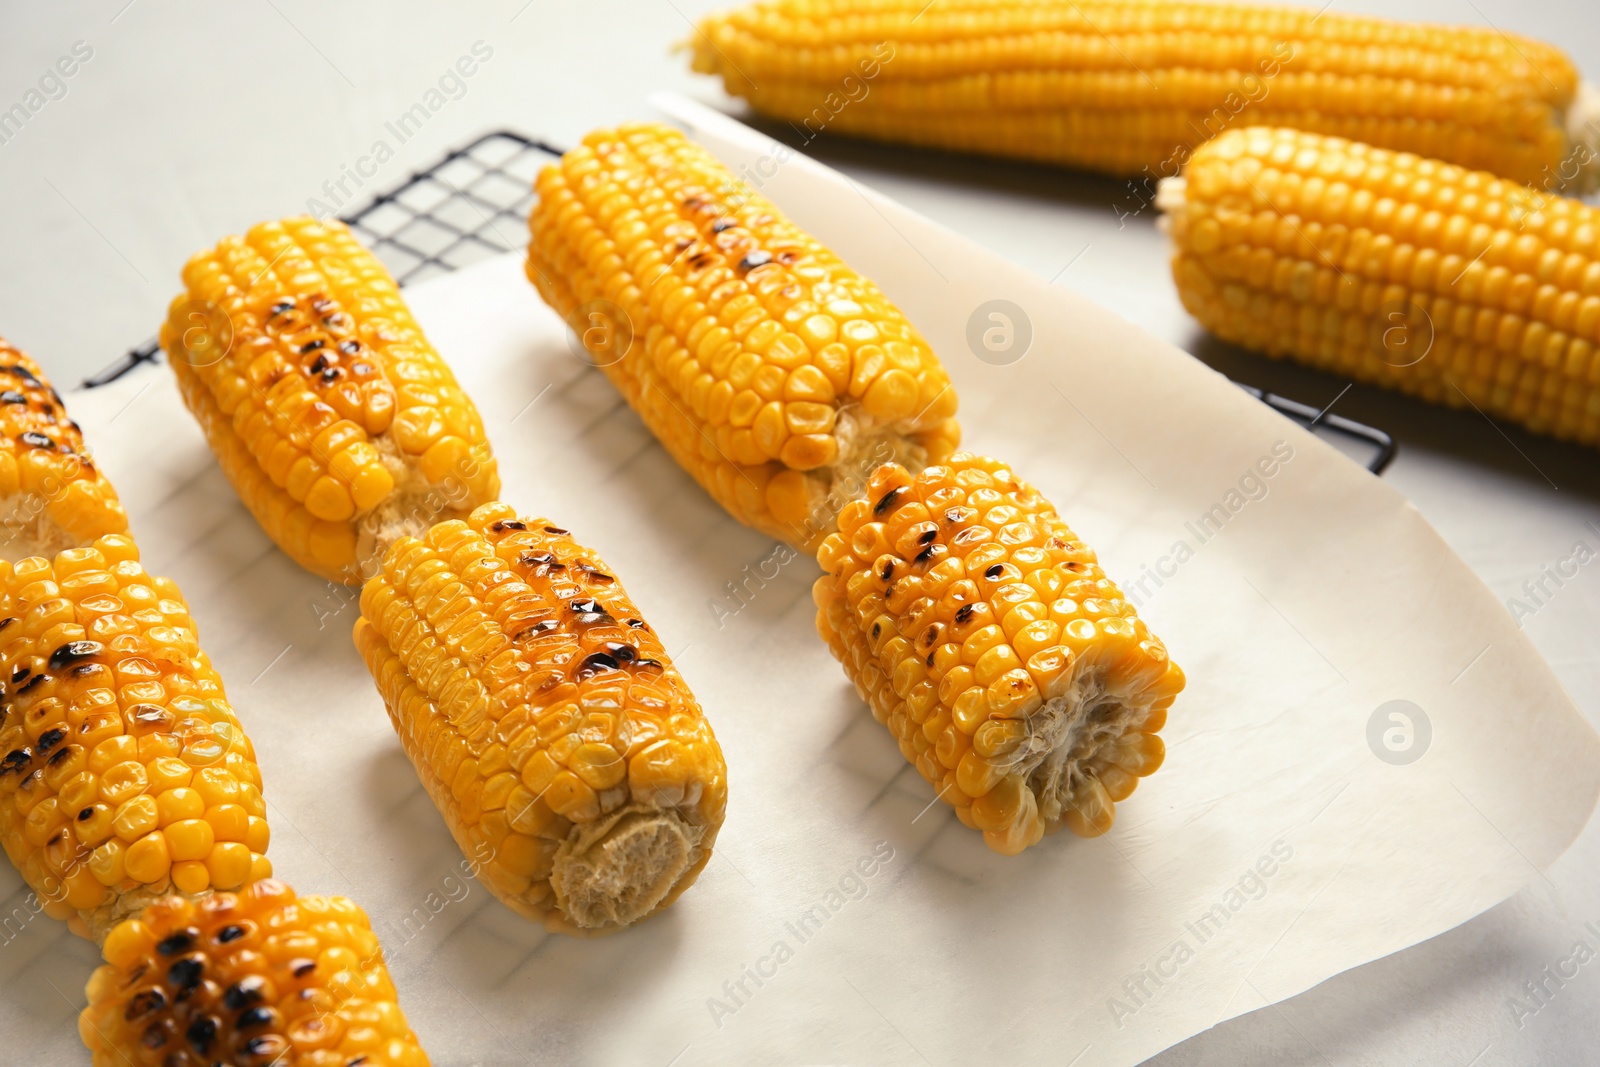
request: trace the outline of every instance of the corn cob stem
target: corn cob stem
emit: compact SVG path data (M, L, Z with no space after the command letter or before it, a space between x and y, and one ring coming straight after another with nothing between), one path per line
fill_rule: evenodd
M709 858L725 807L726 772L720 751L698 705L653 632L601 561L545 520L519 518L508 505L497 503L478 507L467 520L439 522L422 538L397 541L363 591L354 636L410 758L464 853L482 859L481 878L496 896L522 915L567 933L606 932L631 924L667 906L692 883Z
M875 470L868 499L848 504L818 555L826 573L814 583L818 631L907 758L995 852L1016 854L1062 826L1089 837L1110 829L1116 807L1165 757L1159 730L1184 682L1183 674L1081 542L1040 495L996 460L960 452L915 476L894 463Z
M813 550L831 520L825 501L852 473L892 457L915 470L950 453L959 437L951 382L924 340L872 283L854 272L704 151L663 125L640 125L596 132L537 177L527 272L543 298L572 325L608 376L679 463L736 518L771 535ZM620 320L592 330L591 316ZM618 332L632 340L616 352Z
M1600 213L1576 200L1552 196L1459 167L1342 140L1287 130L1255 129L1228 133L1197 151L1182 179L1163 182L1158 197L1174 242L1173 274L1184 305L1221 338L1274 357L1286 356L1336 373L1454 406L1468 405L1543 433L1592 445L1600 442Z
M155 899L176 892L193 895L238 887L272 872L265 853L269 836L254 753L205 654L199 648L193 622L174 582L145 572L131 538L108 534L89 546L0 565L0 677L6 680L0 731L0 840L49 915L67 920L75 933L98 940L116 923Z
M68 416L60 396L34 361L0 338L0 531L4 531L0 557L13 562L34 555L52 556L65 549L86 545L101 535L127 532L126 516L113 488L91 459L77 424Z
M463 516L498 493L498 473L476 409L416 324L387 271L341 223L292 218L264 223L190 259L183 272L187 291L173 302L161 335L185 402L200 423L225 473L263 528L297 563L330 580L355 583L371 574L386 547L399 537L421 533L436 519Z
M219 893L198 902L179 897L159 899L111 931L104 942L104 963L90 979L78 1029L96 1067L183 1067L224 1064L255 1067L426 1067L429 1061L403 1015L377 939L361 909L345 898L299 897L281 882L265 879L235 893Z
M1579 80L1572 63L1556 47L1488 28L1409 24L1322 8L1160 0L940 0L762 0L702 21L692 41L694 70L720 76L726 89L766 114L791 121L807 139L823 131L1086 167L1121 174L1173 175L1190 150L1227 127L1262 125L1294 127L1425 154L1541 186L1575 159L1574 192L1600 185L1594 115L1578 96Z

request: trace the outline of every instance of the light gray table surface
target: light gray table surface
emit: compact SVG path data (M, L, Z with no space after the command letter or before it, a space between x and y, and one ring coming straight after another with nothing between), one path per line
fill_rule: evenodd
M244 0L236 5L130 0L51 5L6 0L0 12L0 112L21 100L66 55L89 53L20 130L0 142L0 333L38 358L63 386L94 372L155 331L189 254L262 218L304 210L312 197L345 209L481 132L507 126L566 146L596 125L653 116L648 94L671 89L738 110L667 48L690 33L690 20L719 5L701 0L543 0L430 4L417 0L331 4L299 0ZM1402 447L1386 478L1409 496L1499 597L1512 598L1581 542L1600 552L1600 464L1595 453L1362 387L1328 375L1253 358L1208 339L1183 312L1167 269L1167 246L1149 211L1119 223L1128 203L1121 182L1050 170L823 139L809 149L815 156L1063 286L1070 286L1239 379L1363 420L1393 432ZM1514 1014L1511 1001L1583 942L1600 953L1600 879L1600 830L1592 824L1563 859L1510 900L1445 935L1339 976L1288 1001L1223 1024L1149 1061L1161 1065L1580 1065L1600 1063L1600 958L1583 966L1533 1014ZM1493 26L1560 42L1592 78L1600 79L1600 10L1587 0L1335 0L1336 9ZM1600 723L1600 565L1583 567L1523 624L1587 717ZM387 128L478 43L492 54L403 145ZM333 203L323 183L336 182L382 139L396 154Z

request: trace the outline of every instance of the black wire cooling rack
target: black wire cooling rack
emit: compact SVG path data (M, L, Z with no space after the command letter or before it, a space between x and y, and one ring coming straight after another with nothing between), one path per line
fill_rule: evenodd
M526 218L533 202L532 183L538 168L562 150L507 129L487 133L378 196L356 211L340 216L387 266L401 285L448 273L496 254L525 248L527 240ZM1374 474L1381 474L1396 453L1393 436L1379 429L1237 382L1254 397L1305 427L1359 443L1373 452L1366 465ZM156 361L161 349L153 339L127 353L120 361L83 383L90 389L116 380L143 363Z

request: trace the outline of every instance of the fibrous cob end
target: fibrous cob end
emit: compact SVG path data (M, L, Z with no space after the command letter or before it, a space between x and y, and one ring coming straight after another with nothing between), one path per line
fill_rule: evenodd
M668 895L687 886L686 874L709 856L701 847L706 827L692 824L675 811L633 806L590 826L576 825L556 853L550 881L564 916L582 930L616 929L632 924L671 902Z
M36 555L52 558L59 552L89 544L98 536L126 532L127 518L113 488L91 459L78 425L69 417L59 393L46 379L37 363L0 338L0 558L12 563Z
M1576 176L1570 180L1569 192L1573 195L1585 196L1600 189L1600 87L1585 81L1580 83L1573 100L1566 111L1565 120L1571 155L1578 168Z

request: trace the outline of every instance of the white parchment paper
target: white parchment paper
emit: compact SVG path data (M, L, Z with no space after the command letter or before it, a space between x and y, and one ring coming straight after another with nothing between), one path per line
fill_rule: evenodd
M148 565L178 579L263 765L277 872L304 892L345 892L365 906L383 937L407 1012L437 1064L1132 1064L1211 1026L1462 923L1540 875L1586 823L1600 787L1600 743L1502 607L1398 493L1178 350L725 118L680 100L661 100L699 138L893 297L942 354L960 391L967 444L1005 458L1046 492L1135 596L1190 678L1166 728L1167 764L1120 807L1113 832L1092 842L1060 835L1014 859L993 855L949 814L869 714L813 632L812 564L735 524L673 465L598 373L581 362L511 255L407 291L420 320L479 404L501 460L507 500L555 520L601 551L656 627L710 714L731 770L728 821L701 881L666 914L614 938L582 942L542 933L500 906L473 880L395 739L349 637L354 597L297 569L260 534L216 469L163 366L68 400L127 504ZM0 876L0 1025L27 1064L86 1064L73 1018L96 953L32 909L9 867ZM968 321L991 299L1032 333L1025 355L1004 366L975 356Z

